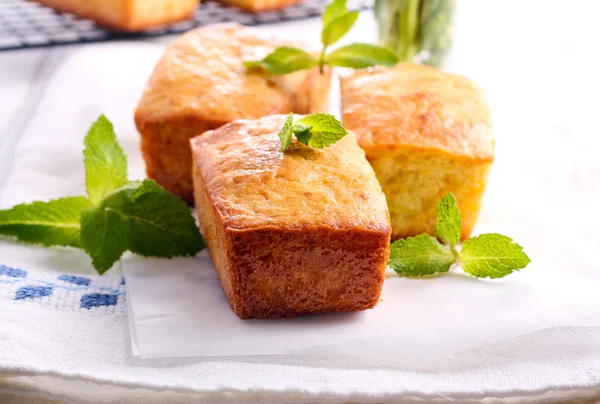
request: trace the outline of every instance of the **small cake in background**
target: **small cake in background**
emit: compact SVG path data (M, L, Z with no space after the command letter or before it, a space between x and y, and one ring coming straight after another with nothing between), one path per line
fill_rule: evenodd
M34 0L58 11L73 14L78 17L91 19L100 25L113 29L123 31L141 31L152 27L171 23L187 19L191 17L199 4L199 0L117 0L103 1L81 0Z
M358 71L341 79L343 125L346 129L355 133L383 188L390 211L393 240L425 233L434 234L437 204L446 193L452 193L457 200L462 219L462 240L469 236L477 220L489 170L494 159L494 142L492 132L490 111L482 90L468 78L442 72L432 67L407 64L400 64L391 69L381 68Z
M235 6L249 11L256 12L264 11L269 10L277 10L282 9L288 6L295 5L300 3L304 0L216 0L221 3L232 6Z
M385 197L371 167L353 135L349 133L338 142L323 149L312 149L294 139L285 153L278 135L287 117L282 114L255 120L238 120L192 139L194 191L199 224L223 289L234 312L241 318L279 318L326 312L358 311L372 308L378 303L384 280L384 274L389 255L389 246L391 230Z
M135 113L135 121L142 138L142 149L148 176L189 203L193 202L191 174L192 159L189 144L190 139L211 129L215 129L236 119L253 119L272 114L295 112L305 114L327 110L330 82L330 70L326 68L324 74L319 73L318 68L277 76L247 72L242 62L261 59L278 47L290 43L239 24L227 23L198 28L184 34L171 44L155 68ZM296 46L303 47L302 43L292 43Z

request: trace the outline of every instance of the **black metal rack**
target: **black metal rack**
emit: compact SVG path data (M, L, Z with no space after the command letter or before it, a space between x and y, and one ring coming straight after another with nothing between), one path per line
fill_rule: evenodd
M254 25L307 18L320 15L329 0L306 0L302 3L282 10L257 13L250 13L235 7L228 7L212 1L203 1L190 20L184 21L138 33L129 33L117 32L98 26L91 20L77 18L69 14L59 13L38 3L22 0L0 0L0 51L5 50L97 42L124 39L134 39L181 33L192 28L222 22L236 22L246 25ZM348 8L354 10L372 7L373 0L348 0Z

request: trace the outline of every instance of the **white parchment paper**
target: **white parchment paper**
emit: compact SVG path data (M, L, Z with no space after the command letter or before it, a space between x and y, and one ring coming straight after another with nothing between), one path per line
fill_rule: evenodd
M289 320L240 320L231 310L222 292L208 254L204 252L194 259L152 261L135 257L124 262L129 300L133 314L134 340L142 357L183 356L230 356L276 354L355 355L377 356L381 355L418 356L443 355L550 326L571 324L584 314L591 314L595 309L566 305L584 301L580 299L557 300L550 283L548 289L508 280L489 282L471 279L461 274L453 274L433 279L407 279L391 275L386 281L381 301L375 309L359 313L345 313L318 315ZM568 288L580 290L581 285L571 282ZM593 296L594 291L590 289L586 292Z

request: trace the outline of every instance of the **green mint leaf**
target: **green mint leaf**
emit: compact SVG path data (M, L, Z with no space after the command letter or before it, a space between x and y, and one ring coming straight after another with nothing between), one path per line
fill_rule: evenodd
M325 59L326 65L346 67L357 69L365 68L378 65L389 66L395 66L399 60L398 56L393 52L385 48L373 45L360 43L356 43L341 47L327 55Z
M298 141L306 145L308 145L312 136L311 129L312 131L312 126L297 122L292 126L292 130L295 136L297 137Z
M348 12L346 4L346 0L333 0L325 9L322 18L322 26L325 27L332 21L340 17Z
M206 247L187 204L151 180L145 180L141 182L131 182L110 194L102 201L99 207L85 210L81 217L81 244L92 259L92 263L99 273L104 273L114 265L127 250L142 256L170 258L180 256L192 256Z
M310 132L312 130L312 126L308 125L298 122L296 122L292 127L292 131L296 136L303 135Z
M323 113L315 113L305 116L299 120L298 120L295 126L299 124L310 126L311 128L310 132L299 131L300 136L297 135L297 140L313 148L323 148L332 145L344 137L348 133L337 119L331 115Z
M122 219L128 222L130 227L127 249L139 255L146 256L170 258L180 256L193 256L205 247L204 243L188 205L176 196L166 191L159 185L150 179L142 182L135 182L112 194L101 203L100 208L113 211L120 215Z
M294 117L293 113L289 113L287 117L284 125L278 135L281 141L282 145L281 150L284 151L288 148L291 142L292 138L292 126Z
M10 209L0 211L0 234L16 237L19 241L46 246L68 246L80 248L80 225L79 220L82 210L92 206L89 200L84 197L67 197L45 202L37 202L17 205Z
M451 193L447 193L438 204L437 215L437 221L435 231L436 236L444 243L452 247L456 246L460 241L462 225L461 217L458 208L457 201Z
M334 44L340 40L343 36L349 32L354 25L358 17L359 13L358 11L346 13L339 17L334 19L330 22L324 27L322 32L321 39L322 43L325 48Z
M84 141L84 159L86 170L86 183L88 195L94 207L101 201L103 197L127 183L127 157L117 140L112 123L102 114L95 123L94 122L87 135Z
M449 247L440 244L437 239L426 234L422 234L415 237L404 239L400 239L392 243L390 247L390 253L389 266L400 275L407 276L419 276L430 275L442 272L447 272L455 261L455 259Z
M460 253L460 262L464 271L476 277L483 278L487 277L492 278L501 278L515 271L526 267L531 261L528 256L524 253L522 247L514 242L511 238L498 234L483 234L466 240L462 245Z
M295 71L309 69L317 65L317 61L315 57L309 53L301 49L287 46L283 46L277 48L263 59L259 61L247 61L243 63L248 70L261 69L273 74L287 74Z
M105 273L108 270L120 259L124 252L128 249L129 239L131 231L129 222L118 213L109 209L97 208L91 208L83 211L81 215L81 243L85 251L92 259L92 263L95 269L101 274Z
M301 132L296 135L296 140L297 138L299 142L308 146L312 137L312 133L309 131L307 132Z
M312 137L312 133L309 131L305 132L301 132L296 136L299 142L308 146Z

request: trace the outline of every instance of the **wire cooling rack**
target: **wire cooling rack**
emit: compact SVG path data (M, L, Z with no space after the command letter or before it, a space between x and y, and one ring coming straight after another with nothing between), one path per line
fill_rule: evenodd
M112 31L98 26L91 20L77 18L69 14L59 13L38 3L22 0L0 0L0 51L5 50L116 40L141 38L180 33L195 27L223 22L236 22L246 25L254 25L306 18L320 15L329 0L306 0L301 4L289 7L283 10L258 13L250 13L235 7L228 7L212 1L203 1L190 20L184 21L138 33L125 33ZM373 0L348 0L348 8L354 10L372 7Z

